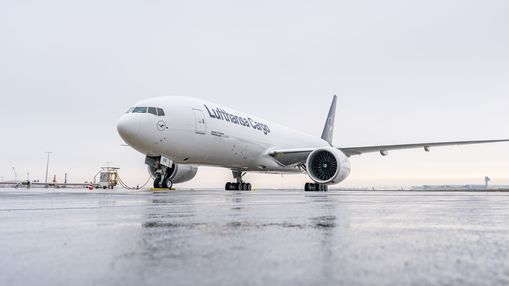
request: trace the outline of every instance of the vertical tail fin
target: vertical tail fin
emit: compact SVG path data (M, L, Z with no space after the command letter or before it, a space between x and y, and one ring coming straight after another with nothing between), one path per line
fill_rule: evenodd
M335 118L336 111L337 97L335 94L328 114L321 138L326 141L332 146L333 135Z

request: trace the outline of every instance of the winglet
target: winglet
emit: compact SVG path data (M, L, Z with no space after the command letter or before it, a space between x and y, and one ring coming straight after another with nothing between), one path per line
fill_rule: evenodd
M322 134L321 138L326 141L332 146L333 135L335 118L336 110L337 97L338 96L334 95L333 99L327 118Z

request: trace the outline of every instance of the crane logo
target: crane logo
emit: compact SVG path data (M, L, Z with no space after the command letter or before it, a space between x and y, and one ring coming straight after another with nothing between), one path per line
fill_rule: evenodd
M157 128L159 131L163 131L167 129L168 128L165 122L161 120L162 121L158 121L157 124Z

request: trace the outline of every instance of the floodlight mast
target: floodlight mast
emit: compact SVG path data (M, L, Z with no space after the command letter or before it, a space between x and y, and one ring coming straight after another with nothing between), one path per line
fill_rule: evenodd
M48 173L49 167L50 155L54 152L46 152L47 156L47 163L46 170L45 183L48 183Z

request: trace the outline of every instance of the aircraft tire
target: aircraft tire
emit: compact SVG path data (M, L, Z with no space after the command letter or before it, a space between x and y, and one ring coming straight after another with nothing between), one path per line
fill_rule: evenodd
M307 192L326 192L328 191L328 187L327 185L323 185L315 183L306 183L304 189Z
M154 188L160 188L161 186L161 180L162 180L161 176L157 176L154 180Z
M252 190L252 186L250 183L236 182L238 183L233 182L229 182L225 184L225 190L228 191L250 191Z
M171 189L173 185L172 181L168 178L165 178L162 182L161 187L164 188Z

